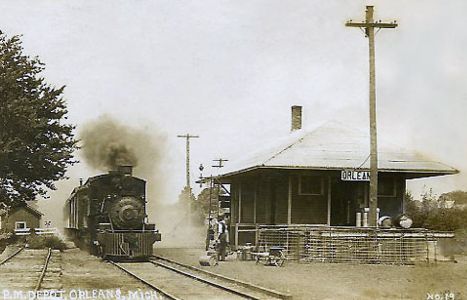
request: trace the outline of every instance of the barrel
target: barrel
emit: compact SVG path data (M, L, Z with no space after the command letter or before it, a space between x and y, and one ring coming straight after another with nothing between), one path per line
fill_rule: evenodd
M413 221L411 218L404 214L400 214L402 215L397 216L395 220L395 225L399 227L401 227L407 229L411 227L413 223Z
M203 266L216 266L218 263L217 259L215 255L202 255L204 256L200 256L199 261L200 265Z
M392 220L390 216L383 216L378 219L378 225L382 228L388 228L392 227Z

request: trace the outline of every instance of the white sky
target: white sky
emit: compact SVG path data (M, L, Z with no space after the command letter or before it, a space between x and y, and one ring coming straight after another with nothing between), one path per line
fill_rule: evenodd
M381 30L377 35L376 54L379 137L410 148L415 148L438 160L461 170L461 174L412 183L410 187L418 193L423 184L433 187L436 193L467 188L466 171L467 136L464 131L467 102L467 67L466 0L436 1L361 1L205 0L201 1L167 0L46 1L2 0L0 4L0 27L7 35L22 34L26 54L39 56L46 65L45 78L53 85L66 85L65 95L68 103L70 120L80 128L86 122L106 113L132 126L166 134L169 151L164 161L165 182L154 183L168 191L167 198L175 199L184 184L184 141L175 136L188 132L202 136L192 142L192 178L197 177L199 163L209 166L214 158L243 154L278 135L288 134L290 123L290 105L304 105L304 126L309 127L333 119L366 128L368 120L368 43L359 29L344 27L346 19L364 20L365 4L375 4L375 18L387 21L398 19L399 28ZM99 173L81 164L70 170L71 181L58 184L60 193L52 194L55 202L63 203L61 197L69 193L80 177L87 177Z

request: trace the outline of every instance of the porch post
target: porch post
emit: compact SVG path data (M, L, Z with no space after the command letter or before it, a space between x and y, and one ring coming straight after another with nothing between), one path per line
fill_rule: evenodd
M238 236L239 234L238 229L238 225L240 224L236 223L235 226L235 249L238 249Z
M292 178L290 174L288 174L288 214L287 223L290 225L292 222Z
M253 223L256 224L257 214L257 201L258 189L258 185L256 182L255 186L254 199L254 206L253 211L254 209Z
M331 220L331 188L332 184L331 183L331 177L332 176L328 175L328 188L327 195L328 193L327 206L327 225L330 226Z
M255 246L258 246L259 244L259 225L257 224L255 224Z
M401 182L402 186L401 185L402 199L402 203L401 212L404 213L405 213L406 199L406 181L405 177L402 177L402 181L400 181L400 178L398 181ZM395 182L397 183L397 181Z
M238 223L241 223L241 212L242 196L242 186L241 182L239 182L238 193Z

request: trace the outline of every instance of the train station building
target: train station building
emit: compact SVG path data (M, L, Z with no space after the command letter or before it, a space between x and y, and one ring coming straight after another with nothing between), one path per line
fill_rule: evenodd
M356 228L363 225L357 216L357 212L362 212L369 207L369 135L337 122L329 122L311 131L301 131L301 107L294 106L292 110L292 133L272 147L259 152L241 162L233 163L223 169L224 173L217 177L217 181L230 185L231 197L231 216L230 241L236 247L247 243L258 244L258 227L290 228L300 226L323 226L338 228L344 226ZM404 151L397 148L380 146L378 150L379 159L378 164L378 200L379 216L387 216L394 218L403 213L407 180L419 178L456 174L457 170L445 164L427 159L417 152Z

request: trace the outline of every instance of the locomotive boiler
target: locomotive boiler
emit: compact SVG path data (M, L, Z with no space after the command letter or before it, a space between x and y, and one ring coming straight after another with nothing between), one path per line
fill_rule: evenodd
M132 166L120 166L117 171L111 171L107 174L91 177L84 183L74 189L66 201L64 214L66 218L66 226L65 230L68 237L73 240L78 247L86 250L95 255L114 260L145 260L152 255L153 243L161 240L161 236L154 224L147 223L146 204L146 181L142 179L132 176Z

